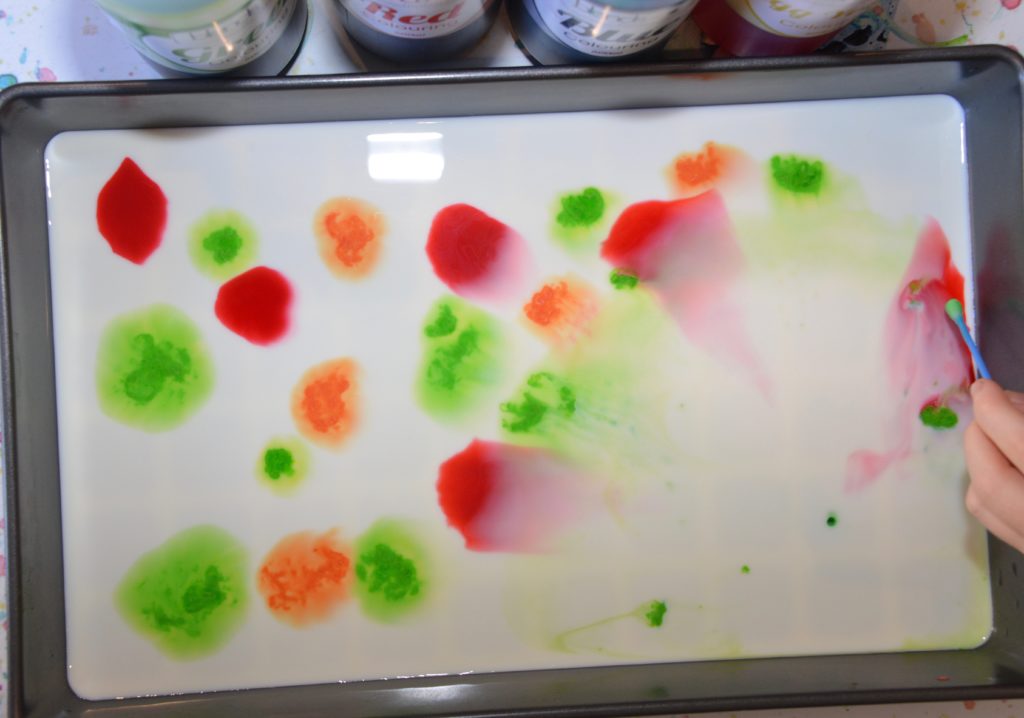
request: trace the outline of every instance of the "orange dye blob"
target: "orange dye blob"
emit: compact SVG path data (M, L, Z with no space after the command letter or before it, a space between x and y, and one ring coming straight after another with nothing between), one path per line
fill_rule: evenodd
M339 448L351 434L357 423L359 410L358 377L358 366L352 359L343 358L326 361L306 371L293 390L291 408L293 418L300 433L312 442L327 448Z
M327 620L349 596L349 585L351 581L351 550L341 544L334 529L323 534L308 531L290 534L277 543L264 559L257 576L258 588L270 610L278 619L297 627Z
M670 183L680 196L690 196L700 193L736 176L745 164L745 155L737 149L707 141L698 152L681 154L675 159L668 171Z
M386 230L385 218L376 208L358 199L341 197L330 199L319 208L314 219L314 233L318 241L318 248L322 259L332 273L336 276L348 279L357 279L367 276L375 266L380 253L381 239Z
M524 315L528 321L528 326L544 340L555 345L562 345L576 341L586 330L589 323L597 313L598 306L596 294L588 285L570 277L554 279L540 288L523 308Z

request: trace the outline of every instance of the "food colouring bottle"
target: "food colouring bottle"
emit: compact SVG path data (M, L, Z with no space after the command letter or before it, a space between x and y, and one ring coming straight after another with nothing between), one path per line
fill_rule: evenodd
M295 58L305 34L308 10L306 0L96 0L98 5L140 54L165 75L214 75L227 73L254 76L271 76L283 73Z
M508 0L508 10L513 29L528 55L539 64L549 65L643 59L655 56L695 6L697 0Z
M427 63L461 55L479 42L491 27L499 11L499 0L333 0L345 33L360 47L381 58L401 64Z
M693 18L709 39L731 54L738 56L761 56L803 54L817 49L874 4L876 0L702 0L693 12Z

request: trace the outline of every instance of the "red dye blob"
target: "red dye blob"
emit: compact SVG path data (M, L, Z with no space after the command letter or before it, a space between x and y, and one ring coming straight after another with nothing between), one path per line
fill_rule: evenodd
M475 282L485 277L498 259L500 248L510 230L506 225L468 204L455 204L444 208L435 216L430 229L426 250L435 272L440 279L450 286Z
M436 215L432 223L426 247L427 254L437 277L455 293L468 299L496 302L504 302L521 297L530 264L528 251L521 236L511 228L476 208L466 204L455 204L444 208Z
M478 440L473 440L464 450L444 462L440 467L437 487L439 504L450 525L461 533L467 548L474 551L533 552L549 550L563 531L591 508L595 500L585 481L574 470L544 450Z
M659 230L663 229L681 203L652 200L631 205L622 214L615 223L608 238L603 242L600 255L610 263L637 272L640 268L632 266L637 253L652 249L659 235ZM638 276L641 280L650 279L650 276Z
M692 197L671 201L645 201L628 206L616 220L601 248L601 255L613 267L636 276L664 305L688 341L717 359L746 372L762 394L770 400L773 393L772 383L759 358L736 297L735 284L744 271L745 260L720 192L713 189Z
M601 256L614 267L627 270L643 281L658 280L663 290L685 284L723 283L734 279L744 264L742 252L735 237L725 204L717 190L710 190L696 196L667 202L654 200L636 203L627 207L616 220L601 248Z
M293 294L290 283L282 274L270 268L261 266L249 270L225 283L219 290L215 305L215 315L229 329L254 344L267 345L281 339L289 327L289 313Z
M143 264L160 245L167 220L167 199L159 185L146 175L132 159L126 157L112 177L108 180L99 193L96 212L98 229L110 246L114 253L136 264Z
M884 473L907 459L913 450L914 429L927 418L940 422L932 428L952 428L940 424L951 417L934 414L929 416L920 412L930 406L952 408L951 403L961 402L963 407L954 409L958 415L969 406L966 393L972 377L971 355L955 326L946 315L945 305L952 298L963 301L964 281L962 275L952 262L949 243L941 227L933 220L928 220L919 236L912 256L890 305L884 331L889 395L896 398L888 424L884 429L881 450L861 449L848 456L845 489L849 492L860 491L878 480ZM933 403L937 395L942 398L941 404Z
M462 533L465 538L467 547L473 549L481 547L481 539L473 530L473 523L483 511L494 488L496 468L488 442L473 440L466 449L441 464L437 486L439 503L450 525Z
M965 281L963 275L953 263L947 247L947 253L945 257L945 267L943 273L942 283L950 294L952 298L956 298L963 304L965 301Z

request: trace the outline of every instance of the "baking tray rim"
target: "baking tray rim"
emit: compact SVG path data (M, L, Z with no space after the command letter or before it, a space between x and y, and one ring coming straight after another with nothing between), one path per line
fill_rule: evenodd
M1008 65L1015 71L1019 85L1024 78L1024 58L1002 45L973 47L843 55L745 60L741 59L643 65L467 70L254 79L155 80L16 85L0 92L0 230L9 226L4 151L12 115L26 104L39 106L47 100L88 97L110 99L130 97L196 96L212 93L293 92L352 88L425 87L549 80L566 81L665 76L714 78L732 73L810 71L980 60ZM0 294L2 298L2 353L3 411L8 440L3 445L7 499L10 562L8 574L11 621L10 649L12 677L8 700L12 715L44 715L46 710L107 714L104 708L121 709L172 703L197 709L195 702L235 695L284 694L335 686L298 686L136 699L124 701L84 701L71 694L65 670L61 696L30 707L24 703L22 626L20 618L22 566L18 539L22 521L18 458L19 438L13 421L17 413L10 277L10 238L3 233L0 260ZM529 714L594 715L712 710L972 698L1004 698L1024 695L1024 676L1015 671L1019 685L940 685L935 687L861 689L855 680L846 689L709 698L672 698L587 705L529 706L448 712L443 714L525 715ZM576 668L402 679L408 689L443 688L454 683L486 685L540 673L554 676L582 672L604 674L679 665L691 667L770 663L774 666L806 664L809 660L828 661L828 656L744 659L594 668ZM859 654L851 658L866 660L946 654L954 661L975 651L931 651L922 653ZM182 123L179 116L173 124L145 124L138 127L267 124L259 121ZM394 678L345 684L372 691L377 686L394 692ZM47 135L39 151L45 150L45 143L63 129ZM72 708L62 700L66 698L77 704ZM1001 542L990 540L1000 550ZM59 599L63 616L63 595ZM831 658L851 659L846 655Z

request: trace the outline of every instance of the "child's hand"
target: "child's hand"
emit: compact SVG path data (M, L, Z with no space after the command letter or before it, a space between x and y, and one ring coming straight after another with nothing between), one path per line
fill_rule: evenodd
M1004 390L992 380L979 379L971 387L975 419L967 428L964 441L967 464L971 480L966 497L966 506L991 532L1020 551L1024 552L1024 425L1024 394Z

